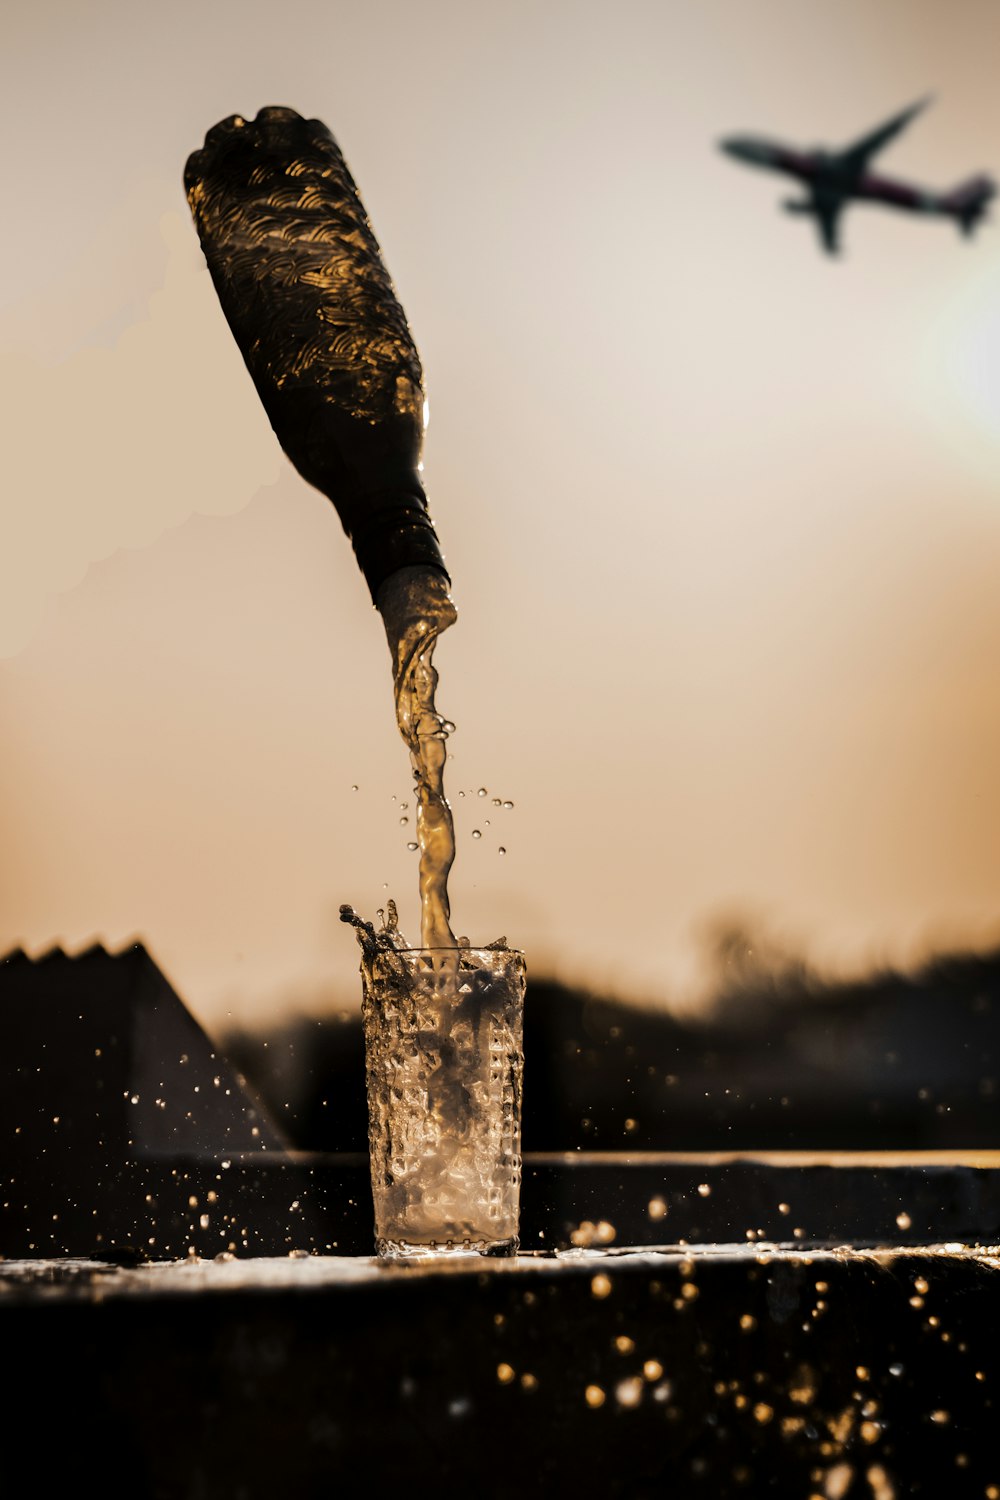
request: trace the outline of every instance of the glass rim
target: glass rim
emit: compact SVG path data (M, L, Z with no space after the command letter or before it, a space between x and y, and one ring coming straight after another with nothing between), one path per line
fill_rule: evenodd
M452 953L485 952L497 954L508 954L524 956L524 950L510 947L499 948L488 945L464 944L456 944L455 947L440 945L430 947L416 946L379 950L386 953L394 952L398 954L443 953Z

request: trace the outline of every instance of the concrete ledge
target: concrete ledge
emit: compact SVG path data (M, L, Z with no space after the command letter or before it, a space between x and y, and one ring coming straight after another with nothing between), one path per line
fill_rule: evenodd
M759 1495L844 1497L985 1496L1000 1482L1000 1459L994 1438L1000 1257L992 1250L934 1246L874 1251L702 1245L675 1252L590 1251L413 1267L381 1265L370 1257L319 1257L157 1264L128 1269L75 1260L0 1263L0 1334L12 1372L0 1419L7 1472L26 1464L26 1493L76 1493L82 1475L98 1476L104 1493L215 1500L369 1494L391 1484L414 1496L449 1488L482 1496L588 1493L630 1497ZM55 1400L52 1443L37 1443L38 1411Z

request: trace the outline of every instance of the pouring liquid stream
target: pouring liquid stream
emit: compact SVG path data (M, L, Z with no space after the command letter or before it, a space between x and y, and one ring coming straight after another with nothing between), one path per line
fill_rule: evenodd
M397 685L396 706L398 728L409 749L415 781L417 843L419 850L419 882L422 948L454 951L458 945L450 924L450 905L446 883L456 854L452 813L444 791L444 769L447 755L446 740L452 726L438 711L434 700L439 676L432 659L438 633L428 621L427 627Z
M419 887L422 948L436 950L443 970L455 971L458 942L451 927L448 879L455 857L455 836L451 809L444 791L444 771L447 755L447 738L454 726L440 714L434 701L439 677L432 659L439 635L458 618L444 576L426 568L406 568L394 576L379 595L378 606L382 614L393 659L397 727L410 752L416 804L416 840L419 851Z
M455 856L455 835L451 808L443 789L448 737L455 726L437 710L435 699L439 677L432 658L440 634L457 620L457 614L445 575L420 566L399 570L380 591L377 602L392 653L397 727L410 752L416 807L416 842L408 847L419 850L420 948L431 953L435 989L443 1008L441 1023L448 1030L447 1013L457 999L460 950L470 947L468 937L456 937L451 925L448 880ZM367 972L376 953L411 948L400 928L395 900L388 900L386 911L380 911L381 930L359 916L350 905L341 905L341 920L354 926ZM486 945L487 949L507 949L506 937Z

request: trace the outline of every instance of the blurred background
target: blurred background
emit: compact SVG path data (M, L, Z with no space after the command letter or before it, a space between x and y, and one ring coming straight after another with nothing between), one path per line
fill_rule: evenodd
M455 931L524 948L534 978L680 1017L761 973L855 987L888 968L911 972L948 950L988 953L1000 942L1000 588L1000 237L988 222L970 243L949 223L860 206L844 214L842 260L821 255L812 223L780 212L786 181L740 168L717 152L721 136L754 131L803 145L844 145L928 91L936 101L878 160L879 170L937 189L1000 168L999 12L990 0L966 0L959 18L928 0L732 0L474 5L247 0L161 6L16 2L7 12L0 102L7 153L0 344L5 422L0 568L0 951L141 940L209 1031L273 1028L359 1008L356 946L336 915L345 900L368 916L394 896L406 932L419 928L408 757L394 726L388 648L332 506L302 483L278 449L213 293L181 187L184 160L219 118L282 103L326 121L350 163L423 358L430 408L424 475L461 619L439 647L439 707L456 722L446 780L459 838L451 889ZM983 1012L980 972L961 990L971 1015ZM606 1060L613 1023L587 1012Z

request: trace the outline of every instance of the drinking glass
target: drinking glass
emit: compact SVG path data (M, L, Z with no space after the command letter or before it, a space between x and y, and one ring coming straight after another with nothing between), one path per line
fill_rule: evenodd
M517 1250L521 1169L520 1132L523 1063L523 1003L526 975L523 953L509 948L381 949L362 965L371 1171L377 1253L386 1258L463 1254L504 1255Z

